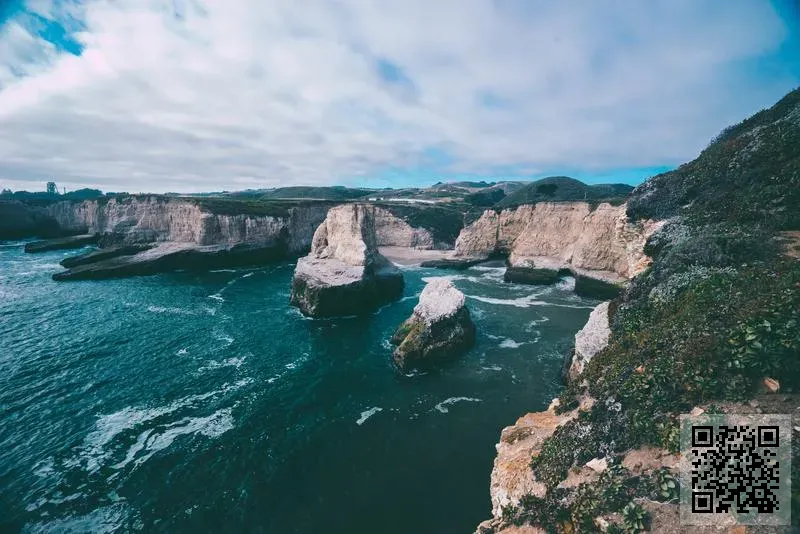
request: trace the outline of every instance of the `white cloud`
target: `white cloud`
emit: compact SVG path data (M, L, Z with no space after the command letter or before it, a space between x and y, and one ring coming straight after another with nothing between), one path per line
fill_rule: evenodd
M85 48L79 57L62 51L36 34L22 16L0 28L0 183L37 188L46 176L69 185L97 185L107 190L193 191L366 180L392 169L418 169L438 151L449 153L447 166L426 167L437 177L448 172L492 173L496 169L570 169L595 170L670 164L690 159L719 129L776 100L799 81L788 73L757 76L753 64L772 57L789 33L769 3L744 1L665 0L557 3L521 0L296 0L96 0L83 3L39 0L29 10L61 22ZM387 81L379 75L378 60L397 66L398 82Z

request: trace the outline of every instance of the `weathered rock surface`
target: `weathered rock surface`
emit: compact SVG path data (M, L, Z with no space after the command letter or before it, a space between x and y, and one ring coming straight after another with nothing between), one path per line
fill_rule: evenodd
M509 266L504 273L504 281L507 282L537 285L547 285L555 283L565 274L562 270L539 268L519 267Z
M578 410L587 409L591 406L591 399L584 399L580 407L572 411L559 415L555 414L556 402L552 403L546 411L529 413L518 419L515 424L502 430L500 441L496 446L497 453L491 475L490 490L493 517L497 520L502 519L503 508L510 506L518 506L523 496L531 495L541 498L546 494L546 485L537 479L531 467L531 459L539 455L545 440L553 434L558 427L577 416Z
M434 239L431 233L428 229L414 227L385 209L377 206L374 208L375 218L376 244L380 247L406 247L427 250L434 248Z
M63 235L56 220L49 215L45 209L31 206L15 201L1 200L0 205L0 240L21 239L31 237L38 237L49 238Z
M475 326L471 319L464 294L453 286L452 282L445 278L435 278L426 285L412 314L397 330L390 341L398 347L393 351L393 360L399 369L404 370L429 367L441 362L458 356L470 348L475 342Z
M625 205L615 206L603 203L593 209L588 202L541 202L498 212L488 210L477 220L463 230L456 243L456 256L488 257L494 254L507 254L511 265L515 267L544 268L558 270L567 268L576 273L615 281L628 280L646 268L651 260L642 252L646 239L663 223L650 221L628 222Z
M121 256L130 256L153 248L155 244L133 244L131 245L119 245L92 251L87 253L68 257L61 261L59 264L66 268L72 268L81 265L89 264Z
M401 272L378 252L375 225L375 207L363 204L349 204L332 208L314 234L310 254L298 260L292 284L291 303L299 308L304 314L317 317L325 317L368 313L385 303L399 298L402 294L404 284Z
M284 216L242 214L232 215L206 212L200 203L187 200L150 195L87 201L76 203L67 201L56 203L48 207L48 211L64 230L84 228L90 233L114 235L121 244L160 242L191 243L201 246L246 244L257 246L274 246L279 243L285 248L288 254L302 254L309 248L314 230L325 217L329 206L325 204L291 207Z
M63 272L54 274L52 278L58 281L114 278L143 275L149 275L173 271L180 269L201 271L211 269L261 264L285 258L285 250L280 247L262 247L244 244L228 245L208 245L202 246L189 243L179 243L165 242L132 255L121 254L87 263L81 263Z
M28 253L33 253L57 250L61 250L79 248L88 245L93 245L98 243L100 236L99 234L83 234L79 235L26 243L24 249Z
M423 261L420 265L421 267L442 269L463 270L483 262L487 258L468 258L463 257L459 258L447 258Z
M608 314L609 302L603 302L592 311L587 322L581 330L575 335L575 348L568 374L568 378L572 380L576 379L583 371L585 367L594 356L608 345L610 335L609 318Z

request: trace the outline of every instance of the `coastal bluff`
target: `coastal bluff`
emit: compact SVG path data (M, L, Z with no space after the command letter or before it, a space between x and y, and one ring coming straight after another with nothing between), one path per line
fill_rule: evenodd
M375 207L367 204L348 204L332 208L314 234L310 253L298 260L291 288L291 304L299 308L303 314L314 317L325 317L354 315L371 312L383 304L400 298L404 285L402 273L378 252Z
M619 284L632 278L647 268L651 260L644 252L644 246L649 236L662 226L664 222L649 220L630 221L626 213L627 204L615 206L605 202L595 206L587 202L540 202L501 210L487 210L476 220L462 230L455 244L455 258L486 258L499 255L507 257L513 281L526 282L526 269L540 271L529 273L539 280L544 269L556 275L560 271Z

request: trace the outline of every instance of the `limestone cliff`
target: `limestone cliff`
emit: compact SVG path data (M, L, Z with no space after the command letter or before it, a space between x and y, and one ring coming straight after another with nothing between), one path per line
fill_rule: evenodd
M219 214L204 210L201 204L189 200L173 199L157 196L142 196L98 201L70 202L59 202L48 207L48 212L63 229L111 235L124 244L166 241L180 243L191 243L202 246L243 244L266 246L283 245L289 254L298 255L308 250L314 230L325 217L328 205L291 207L284 216L242 214L238 215Z
M645 269L650 261L643 251L646 240L663 223L650 221L628 222L625 205L615 206L605 203L593 208L588 202L540 202L498 212L489 210L461 232L456 243L456 256L473 257L485 257L498 253L508 255L511 265L522 267L569 268L581 274L591 273L601 277L619 280L629 279Z
M434 248L434 239L430 230L425 228L414 227L385 209L380 207L374 207L375 221L375 225L377 244L380 247L384 246L407 247L428 250Z
M384 257L378 252L377 246L375 206L363 204L346 204L331 209L314 234L310 254L298 260L292 284L291 303L299 308L304 314L317 317L328 317L370 312L382 304L400 297L404 288L402 274Z

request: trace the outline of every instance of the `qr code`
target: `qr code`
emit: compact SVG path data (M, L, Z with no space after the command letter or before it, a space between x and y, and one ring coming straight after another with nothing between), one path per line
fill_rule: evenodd
M713 524L752 524L784 525L790 523L791 417L787 415L729 415L706 414L698 416L681 416L681 519L686 524L698 525Z

